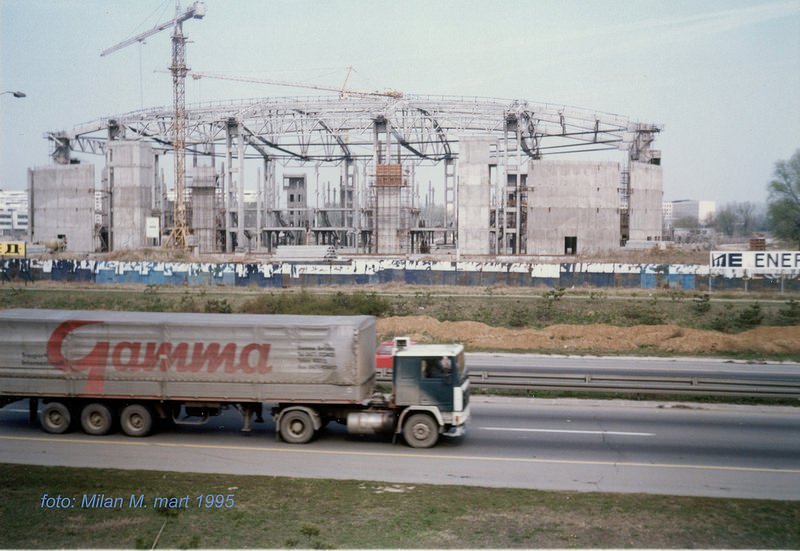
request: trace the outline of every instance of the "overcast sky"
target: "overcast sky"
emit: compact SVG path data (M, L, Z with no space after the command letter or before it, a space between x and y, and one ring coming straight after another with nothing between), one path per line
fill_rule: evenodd
M341 85L351 64L357 71L348 85L354 89L392 88L411 94L482 96L558 104L623 115L633 120L664 125L653 148L662 150L665 199L705 199L718 201L764 201L775 162L800 149L800 0L778 1L457 1L328 1L206 0L207 17L185 23L188 65L194 70ZM85 122L146 107L171 105L171 76L152 72L169 66L171 48L168 30L101 59L100 51L171 18L175 0L2 0L0 7L0 88L26 92L24 100L2 94L2 165L0 189L26 189L26 168L50 163L44 132L71 128ZM247 97L305 95L306 90L187 79L187 103ZM102 165L102 158L83 157L88 161Z

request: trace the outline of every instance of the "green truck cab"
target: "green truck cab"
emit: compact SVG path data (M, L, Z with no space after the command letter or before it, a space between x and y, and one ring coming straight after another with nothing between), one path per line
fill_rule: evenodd
M401 427L406 442L413 447L429 447L435 445L440 434L448 436L464 435L470 414L469 405L469 377L462 345L453 344L443 345L419 345L403 346L401 341L394 353L393 371L394 405L403 412L396 426Z

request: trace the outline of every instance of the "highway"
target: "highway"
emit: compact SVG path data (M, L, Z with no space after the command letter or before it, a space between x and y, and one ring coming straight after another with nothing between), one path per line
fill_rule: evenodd
M169 426L142 440L116 434L94 438L79 432L53 436L28 423L27 402L16 402L0 411L0 460L10 463L180 471L367 480L406 484L432 483L561 490L619 492L800 500L800 408L561 399L557 400L472 396L472 419L466 437L442 440L436 448L418 451L384 437L349 437L343 428L333 423L309 445L295 446L276 441L272 419L255 425L252 435L244 436L238 430L241 424L238 414L230 411L202 426Z

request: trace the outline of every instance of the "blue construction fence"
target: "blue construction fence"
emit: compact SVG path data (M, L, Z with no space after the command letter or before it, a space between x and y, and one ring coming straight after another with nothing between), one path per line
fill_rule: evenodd
M727 277L714 275L711 279L708 265L585 263L557 263L549 264L504 262L361 259L313 262L223 263L136 262L93 260L0 259L0 282L58 281L103 284L123 284L256 287L279 288L308 286L404 284L415 285L432 285L536 287L659 288L694 290L719 290L800 290L800 277L796 274L789 276Z

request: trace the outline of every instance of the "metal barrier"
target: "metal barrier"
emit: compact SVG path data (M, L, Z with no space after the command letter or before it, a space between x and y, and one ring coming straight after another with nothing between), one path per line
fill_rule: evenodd
M470 373L470 385L476 389L550 390L643 394L681 394L752 397L795 398L800 399L800 383L793 381L782 381L751 379L708 377L668 377L625 375L605 375L504 372L479 371ZM391 383L391 376L378 376L378 383Z

